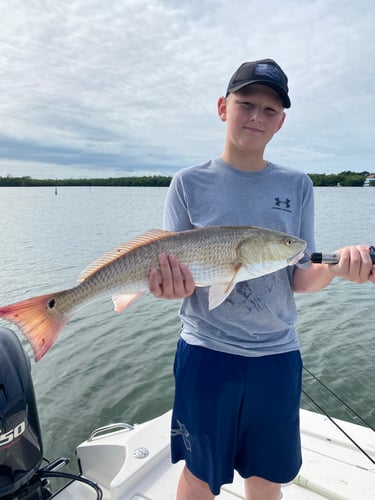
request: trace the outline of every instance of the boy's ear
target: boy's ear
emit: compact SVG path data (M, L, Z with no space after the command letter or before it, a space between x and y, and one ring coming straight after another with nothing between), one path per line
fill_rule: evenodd
M282 116L278 125L278 127L275 133L279 131L283 125L285 121L286 117L286 113L284 112L283 112Z
M219 116L222 121L226 121L227 117L227 99L223 96L219 98L217 105L218 114Z

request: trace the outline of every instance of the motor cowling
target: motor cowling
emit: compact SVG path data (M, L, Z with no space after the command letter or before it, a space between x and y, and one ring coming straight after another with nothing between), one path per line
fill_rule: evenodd
M0 497L11 495L25 485L38 470L43 460L43 447L33 384L31 376L31 370L30 361L15 333L7 328L0 327Z

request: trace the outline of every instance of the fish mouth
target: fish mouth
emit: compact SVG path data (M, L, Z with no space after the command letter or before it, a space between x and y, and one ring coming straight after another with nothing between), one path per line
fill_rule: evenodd
M297 264L300 260L304 258L305 255L306 245L305 248L304 248L292 256L287 259L288 265L293 265Z

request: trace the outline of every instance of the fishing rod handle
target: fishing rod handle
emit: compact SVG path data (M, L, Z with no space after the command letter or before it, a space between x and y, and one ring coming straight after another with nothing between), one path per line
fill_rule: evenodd
M310 259L312 263L327 264L336 264L339 262L340 258L340 254L325 254L320 252L316 252L311 254ZM375 264L375 247L370 245L369 250L370 256L373 264Z

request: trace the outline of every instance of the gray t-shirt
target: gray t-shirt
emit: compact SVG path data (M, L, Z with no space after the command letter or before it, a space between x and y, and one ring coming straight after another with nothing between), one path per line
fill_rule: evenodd
M311 180L306 174L269 163L264 170L257 172L244 172L231 167L219 157L206 163L183 169L174 176L166 200L164 215L164 229L172 231L179 231L211 225L247 225L264 227L281 231L305 240L310 251L315 251L314 228L314 209L313 188ZM197 287L193 295L183 300L180 312L182 327L181 336L188 343L224 352L246 356L258 356L288 352L299 349L299 340L295 329L296 311L292 282L293 266L265 276L238 283L227 299L215 309L208 311L208 287Z

